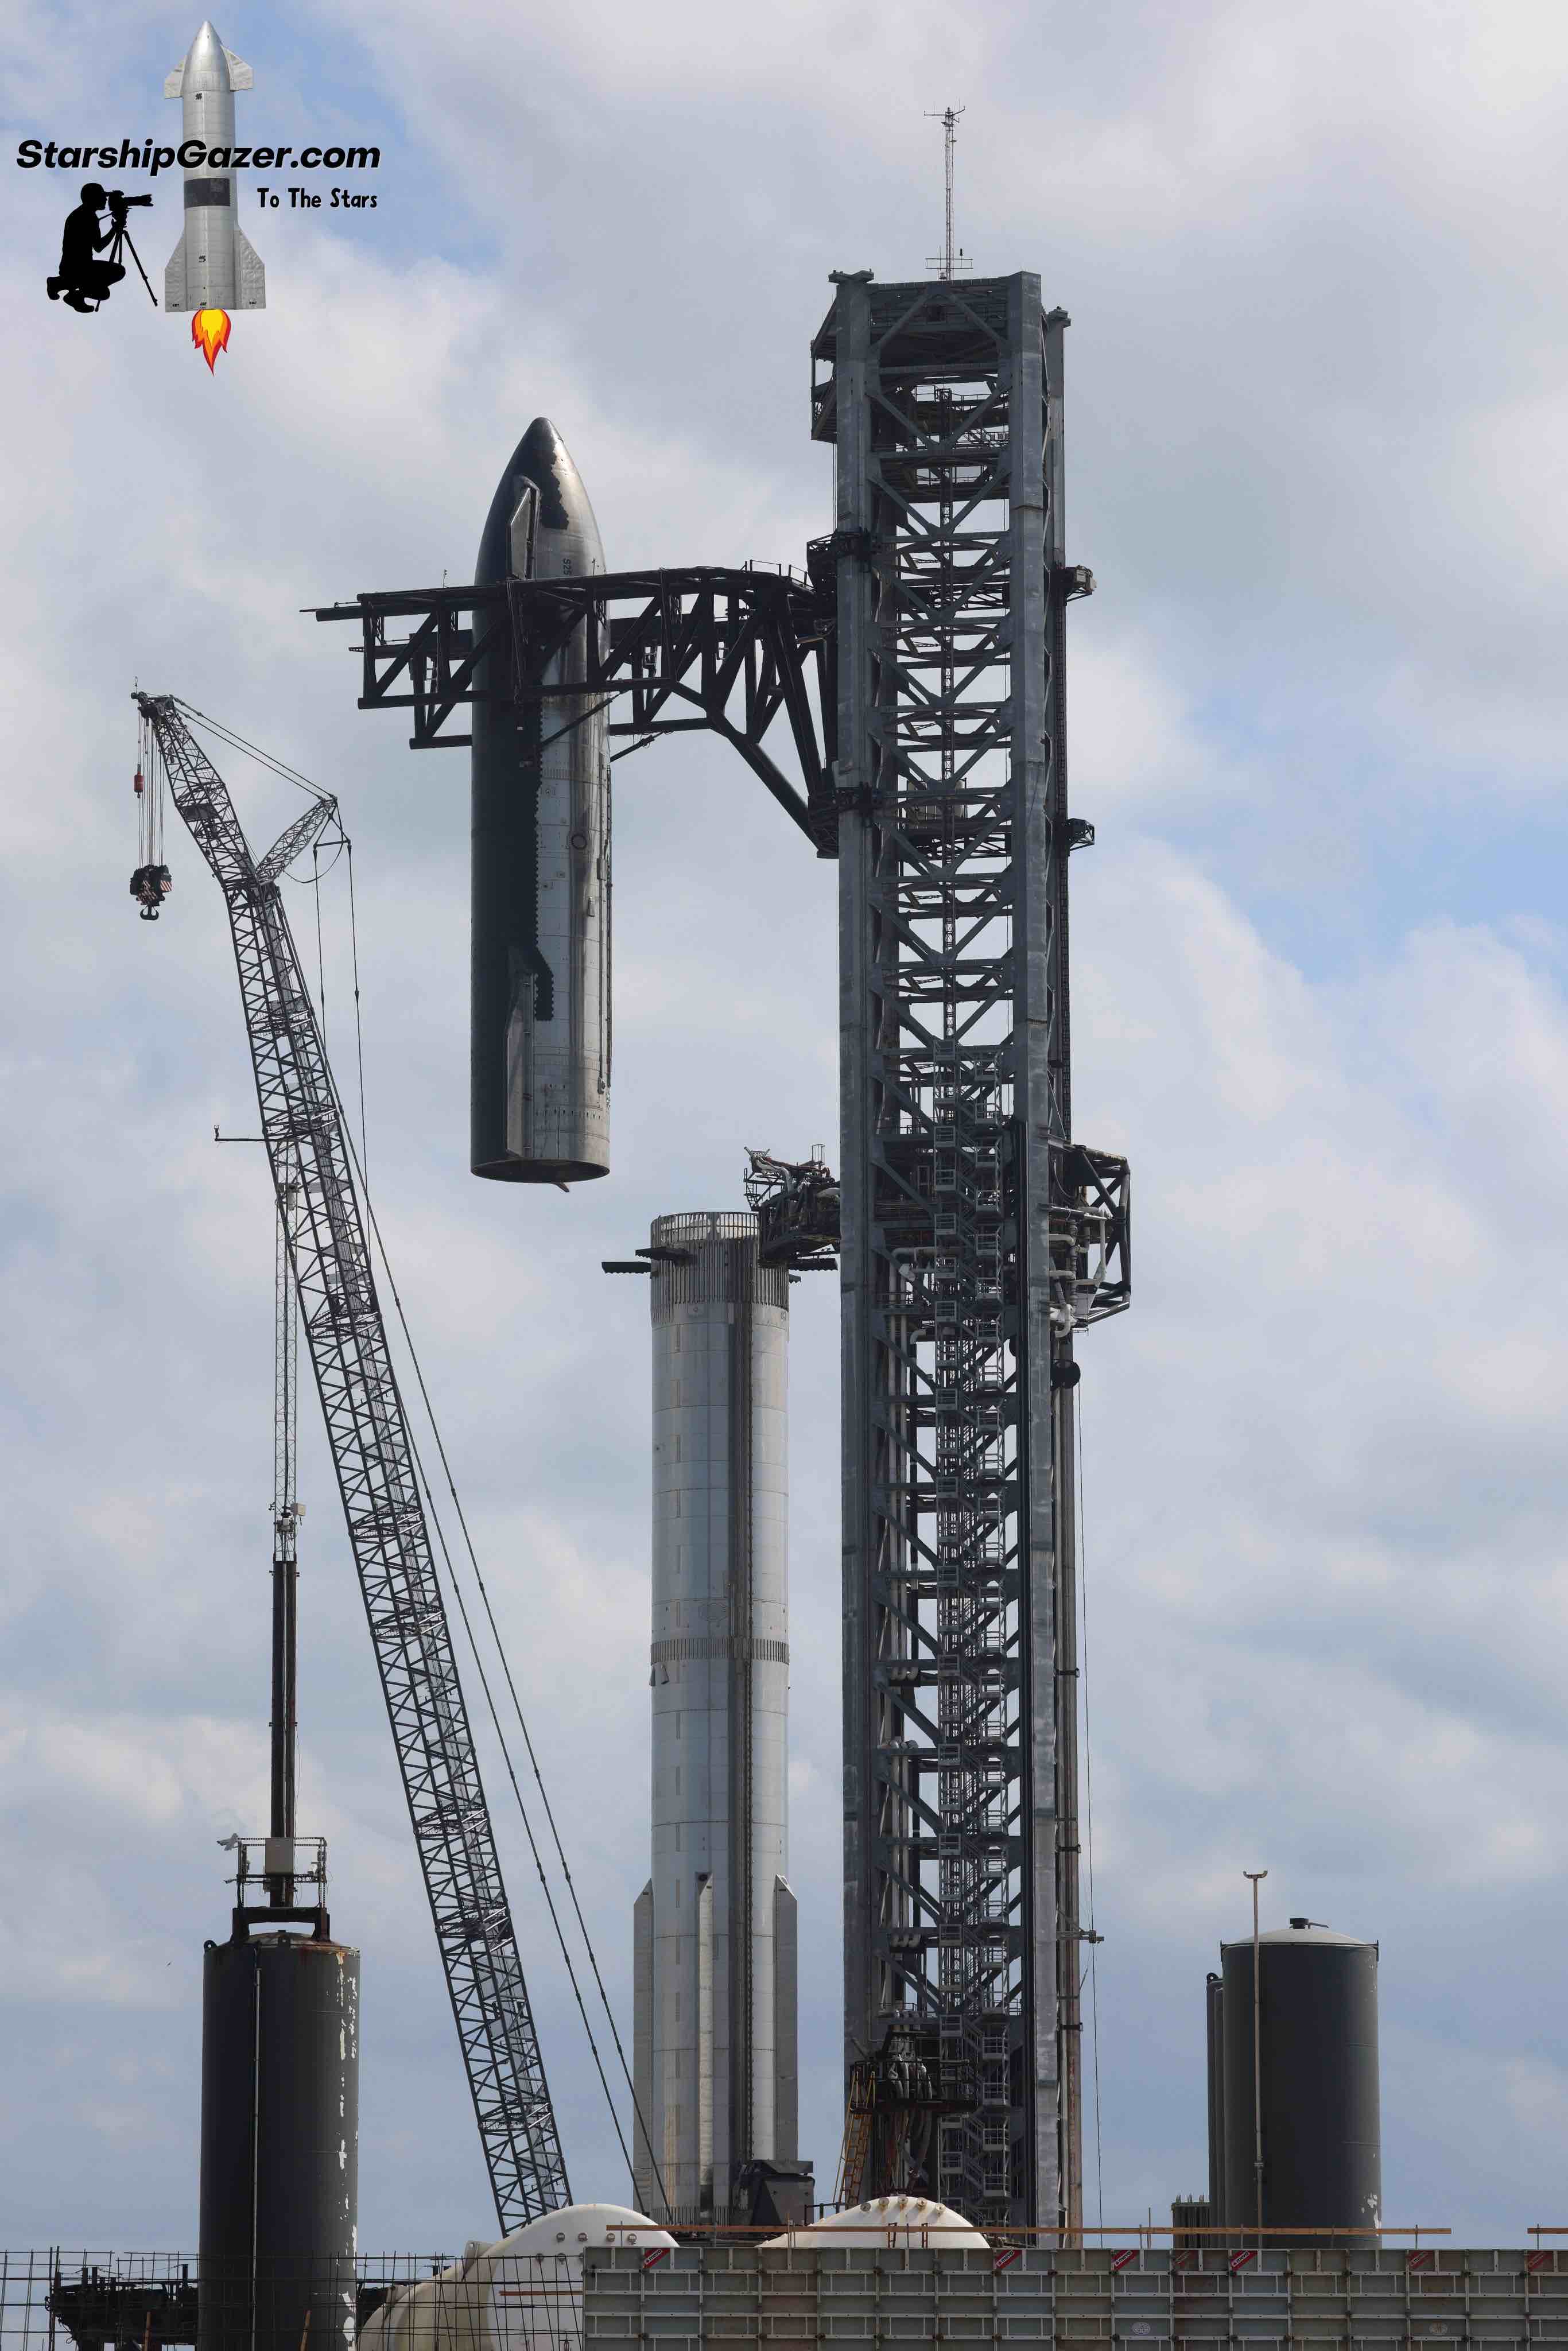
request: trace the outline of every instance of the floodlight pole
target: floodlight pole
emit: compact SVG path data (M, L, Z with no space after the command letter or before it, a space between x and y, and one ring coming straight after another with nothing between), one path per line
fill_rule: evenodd
M1252 1886L1253 1921L1253 2038L1255 2150L1254 2156L1256 2229L1260 2241L1262 2232L1263 2177L1264 2170L1261 2115L1260 2037L1260 1957L1259 1884L1268 1874L1267 1870L1243 1871Z

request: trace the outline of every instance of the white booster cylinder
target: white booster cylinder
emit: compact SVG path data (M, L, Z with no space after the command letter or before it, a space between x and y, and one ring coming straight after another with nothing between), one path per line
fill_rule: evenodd
M593 2249L618 2246L669 2251L675 2241L640 2212L605 2202L568 2205L523 2225L500 2241L470 2241L461 2260L429 2278L394 2286L358 2330L359 2351L582 2351L584 2255Z
M787 1489L788 1267L758 1265L757 1218L748 1213L703 1212L658 1217L652 1227L653 1416L652 1876L634 1909L635 2079L646 2134L637 2133L636 2190L646 2210L669 2220L743 2218L735 2174L753 2158L792 2164L798 2154L796 1902L787 1882L788 1536Z

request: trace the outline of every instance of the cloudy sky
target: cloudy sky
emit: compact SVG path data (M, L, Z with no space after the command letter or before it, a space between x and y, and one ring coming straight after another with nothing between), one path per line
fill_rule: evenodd
M256 74L242 135L380 143L374 212L259 211L246 222L269 274L214 376L132 282L93 320L44 302L72 175L5 168L5 1572L0 1583L0 2235L13 2244L189 2247L193 2240L202 1938L225 1931L218 1838L263 1823L270 1487L270 1212L258 1153L214 1149L213 1125L253 1133L249 1075L219 896L189 842L171 833L174 893L156 928L136 921L132 682L178 692L340 793L355 843L371 1170L400 1276L623 2022L632 1905L646 1870L646 1301L598 1272L651 1216L736 1203L743 1144L835 1144L833 883L721 747L685 737L620 767L617 776L615 1173L574 1196L476 1185L466 1174L466 768L460 754L413 758L398 717L357 715L350 632L319 630L298 608L364 589L465 577L500 466L533 415L551 413L574 451L614 565L800 558L828 518L828 465L807 437L807 349L838 266L920 277L941 229L940 134L927 110L967 106L958 146L959 228L979 270L1040 269L1069 336L1069 517L1101 588L1071 643L1074 804L1099 830L1075 868L1076 1092L1082 1140L1127 1151L1135 1166L1137 1301L1084 1346L1086 1606L1098 1955L1099 2137L1089 2130L1091 2205L1127 2220L1203 2179L1202 1978L1266 1865L1266 1920L1296 1910L1379 1939L1386 2211L1475 2243L1562 2220L1568 2151L1559 1953L1568 1930L1568 670L1562 657L1568 328L1562 279L1568 16L1544 0L300 0L221 19ZM361 2244L444 2246L486 2225L487 2195L329 1467L306 1415L302 1823L330 1839L334 1918L365 1953ZM831 2184L839 2134L836 1345L831 1285L796 1293L793 1373L794 1871L806 1952L803 2141ZM162 78L195 31L193 12L25 5L4 16L6 139L173 137ZM612 2139L559 1963L534 1919L529 1973L578 2193L623 2193ZM345 1070L350 1040L346 900L337 875L322 894L329 1034ZM177 177L133 223L155 285L180 225ZM235 762L246 820L270 838L292 796ZM530 1916L516 1819L493 1792L519 1912Z

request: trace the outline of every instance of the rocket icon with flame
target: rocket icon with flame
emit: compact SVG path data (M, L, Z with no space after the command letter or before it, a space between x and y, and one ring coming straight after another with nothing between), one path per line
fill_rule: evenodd
M253 87L251 68L225 47L210 21L203 24L183 62L166 78L164 96L183 101L183 141L200 142L204 159L183 175L184 230L165 271L164 308L170 312L193 312L193 340L213 370L217 353L228 345L231 310L266 307L266 270L237 223L235 174L225 167L235 145L235 93Z

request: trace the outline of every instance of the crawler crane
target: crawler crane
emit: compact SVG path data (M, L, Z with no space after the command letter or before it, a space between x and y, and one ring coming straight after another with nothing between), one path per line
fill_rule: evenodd
M323 792L259 860L253 855L225 783L200 746L175 696L134 695L162 764L175 807L225 893L266 1144L303 1322L416 1843L502 2232L570 2202L570 2192L436 1569L411 1434L373 1280L367 1229L348 1133L278 885L283 873L336 817L336 801Z

